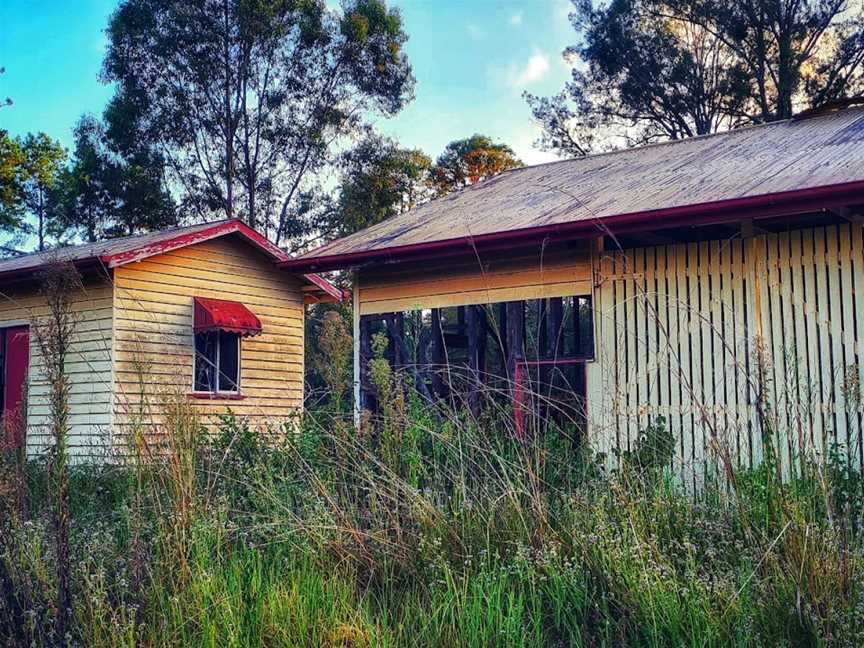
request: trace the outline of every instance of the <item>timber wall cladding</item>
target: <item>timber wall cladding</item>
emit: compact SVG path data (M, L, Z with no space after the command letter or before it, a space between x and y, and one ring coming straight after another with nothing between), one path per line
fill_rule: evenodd
M108 282L88 282L81 291L75 293L70 300L73 334L66 362L66 372L69 378L70 399L68 448L73 461L81 461L104 458L111 420L112 288ZM54 443L50 438L48 397L50 386L42 371L42 359L34 323L47 314L47 304L42 296L32 290L21 294L5 294L0 290L0 327L15 323L30 323L30 361L27 390L27 452L30 457L43 452Z
M649 422L663 415L676 440L676 465L698 478L707 472L718 450L742 466L758 465L766 453L765 434L773 446L784 476L792 473L802 452L824 458L835 443L853 466L863 467L861 386L864 370L864 248L861 225L843 225L759 236L752 239L705 242L637 249L604 254L598 263L595 308L598 362L588 365L590 433L596 448L611 454L612 448L630 449ZM759 402L767 403L761 415Z
M360 313L366 315L430 308L492 303L591 293L591 256L585 244L576 248L559 245L550 245L536 253L514 256L498 253L489 253L488 258L472 255L368 269L360 271Z
M262 320L263 334L241 341L241 390L244 400L192 400L192 406L210 423L229 408L236 414L262 423L283 421L302 406L304 361L303 298L299 280L274 268L272 263L240 241L224 238L188 247L115 269L115 326L116 348L115 375L115 417L118 432L125 440L132 424L142 422L155 434L172 398L184 400L192 388L193 336L193 296L241 301Z

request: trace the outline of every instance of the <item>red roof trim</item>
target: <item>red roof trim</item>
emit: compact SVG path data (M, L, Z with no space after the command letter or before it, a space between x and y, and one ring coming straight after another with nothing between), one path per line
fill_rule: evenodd
M290 259L288 255L257 232L241 221L235 219L220 223L208 228L188 233L181 233L174 237L120 253L104 255L100 257L103 263L110 269L146 259L150 257L210 240L229 234L239 234L256 247L276 261L282 261Z
M292 258L279 263L280 267L293 271L332 270L374 261L390 262L461 253L479 246L485 249L508 249L536 242L548 237L566 235L571 238L597 236L607 231L619 234L673 227L703 225L817 210L822 208L842 205L850 200L864 200L864 181L852 182L720 201L630 213L578 221L421 243L315 257Z
M234 219L197 232L181 234L170 239L121 253L101 256L101 261L109 268L113 268L142 260L154 256L230 234L238 234L254 246L278 262L290 261L291 257L256 231L241 221ZM342 292L317 274L306 274L303 278L337 300L342 300Z
M262 322L250 309L240 302L217 299L194 297L194 329L195 333L217 330L239 334L243 336L255 336L261 334L263 330Z

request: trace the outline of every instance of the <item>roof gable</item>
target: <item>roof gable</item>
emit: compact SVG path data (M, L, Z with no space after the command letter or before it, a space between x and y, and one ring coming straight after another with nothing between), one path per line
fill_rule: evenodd
M73 263L78 266L93 266L111 269L210 240L230 235L239 237L277 264L289 261L292 257L269 241L263 236L238 219L229 219L209 223L168 229L155 232L46 251L0 260L0 278L27 277L46 265L56 261ZM342 294L340 290L316 274L304 274L303 278L334 299L341 299Z

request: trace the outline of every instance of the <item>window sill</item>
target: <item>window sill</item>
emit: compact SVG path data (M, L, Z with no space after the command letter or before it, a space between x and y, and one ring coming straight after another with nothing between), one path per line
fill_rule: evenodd
M197 400L242 400L246 398L244 394L237 392L189 392L187 395L188 399Z

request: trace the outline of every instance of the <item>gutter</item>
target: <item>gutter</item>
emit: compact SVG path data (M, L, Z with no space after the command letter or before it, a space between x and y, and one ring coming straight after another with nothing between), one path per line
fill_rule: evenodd
M608 234L625 234L679 227L711 225L755 219L812 212L864 201L864 181L852 182L704 203L636 212L577 221L420 243L329 255L300 257L279 261L279 267L297 272L323 271L354 267L370 263L390 263L462 254L472 251L511 250L551 238L579 239Z

